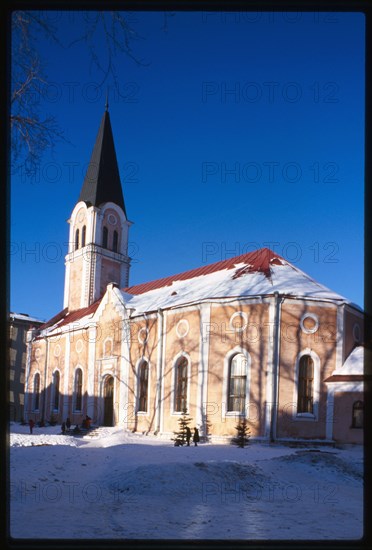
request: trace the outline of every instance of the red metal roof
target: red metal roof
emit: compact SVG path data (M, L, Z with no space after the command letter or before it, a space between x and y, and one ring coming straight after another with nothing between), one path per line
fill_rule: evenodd
M54 325L60 327L70 323L78 320L88 315L93 315L97 309L102 299L100 299L87 307L76 310L69 312L67 308L64 309L43 325L38 328L41 330L45 329Z
M146 292L164 287L169 286L175 281L191 279L200 276L209 274L226 269L227 270L232 269L238 264L243 263L247 265L237 270L233 277L234 279L247 273L259 272L263 273L266 277L270 277L270 266L274 264L280 265L284 260L282 257L267 248L262 249L224 260L187 271L171 276L155 280L145 283L128 287L122 290L132 295L142 294Z

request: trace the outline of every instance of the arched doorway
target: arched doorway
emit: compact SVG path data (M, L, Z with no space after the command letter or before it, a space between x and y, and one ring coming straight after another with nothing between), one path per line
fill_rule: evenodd
M114 382L114 378L111 376L107 376L105 380L104 387L104 417L103 424L106 426L113 426L113 404Z

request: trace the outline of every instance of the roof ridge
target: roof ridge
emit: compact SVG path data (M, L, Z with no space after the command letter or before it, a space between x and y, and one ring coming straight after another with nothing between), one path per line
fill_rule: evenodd
M257 272L261 272L268 276L270 275L270 262L274 259L280 260L280 263L285 262L290 265L284 258L274 252L270 249L265 247L254 251L245 253L237 256L188 270L172 275L120 289L130 294L141 294L150 290L154 290L166 286L170 286L174 281L191 279L203 275L209 274L226 269L233 269L238 263L247 263L247 269L250 265L253 267L252 271ZM237 277L244 274L242 271ZM245 272L250 271L245 269ZM252 262L251 264L247 262Z

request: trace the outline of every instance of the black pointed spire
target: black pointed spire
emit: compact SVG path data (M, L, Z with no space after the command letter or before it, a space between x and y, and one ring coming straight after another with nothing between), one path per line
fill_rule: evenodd
M106 99L106 109L103 115L83 185L80 195L79 201L85 201L88 205L99 206L106 202L112 202L121 207L126 215L126 211L118 167L111 125L108 109L108 99Z

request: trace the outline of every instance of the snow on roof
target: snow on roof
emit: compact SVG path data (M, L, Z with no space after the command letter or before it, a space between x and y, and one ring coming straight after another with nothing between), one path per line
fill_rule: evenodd
M345 361L342 367L342 374L363 374L364 360L364 350L363 346L355 347Z
M345 298L322 285L275 253L267 248L263 249L172 276L123 289L122 294L124 300L127 305L135 310L135 314L192 303L208 299L221 299L231 297L249 297L261 295L272 295L275 291L287 295L347 302Z
M331 376L326 379L325 382L333 382L356 381L360 381L364 380L364 350L363 346L356 346L352 351L346 359L341 367L337 368L333 371Z
M9 314L11 319L14 320L23 321L33 323L37 323L41 324L45 321L32 317L25 313L18 313L10 312Z
M180 273L172 276L125 288L120 291L124 302L127 307L133 310L133 315L194 303L210 299L239 298L272 295L275 291L288 296L348 302L345 298L317 282L305 273L268 248L263 248L256 251ZM39 328L49 332L77 321L82 325L92 317L98 308L101 298L89 307L70 312L66 308Z

